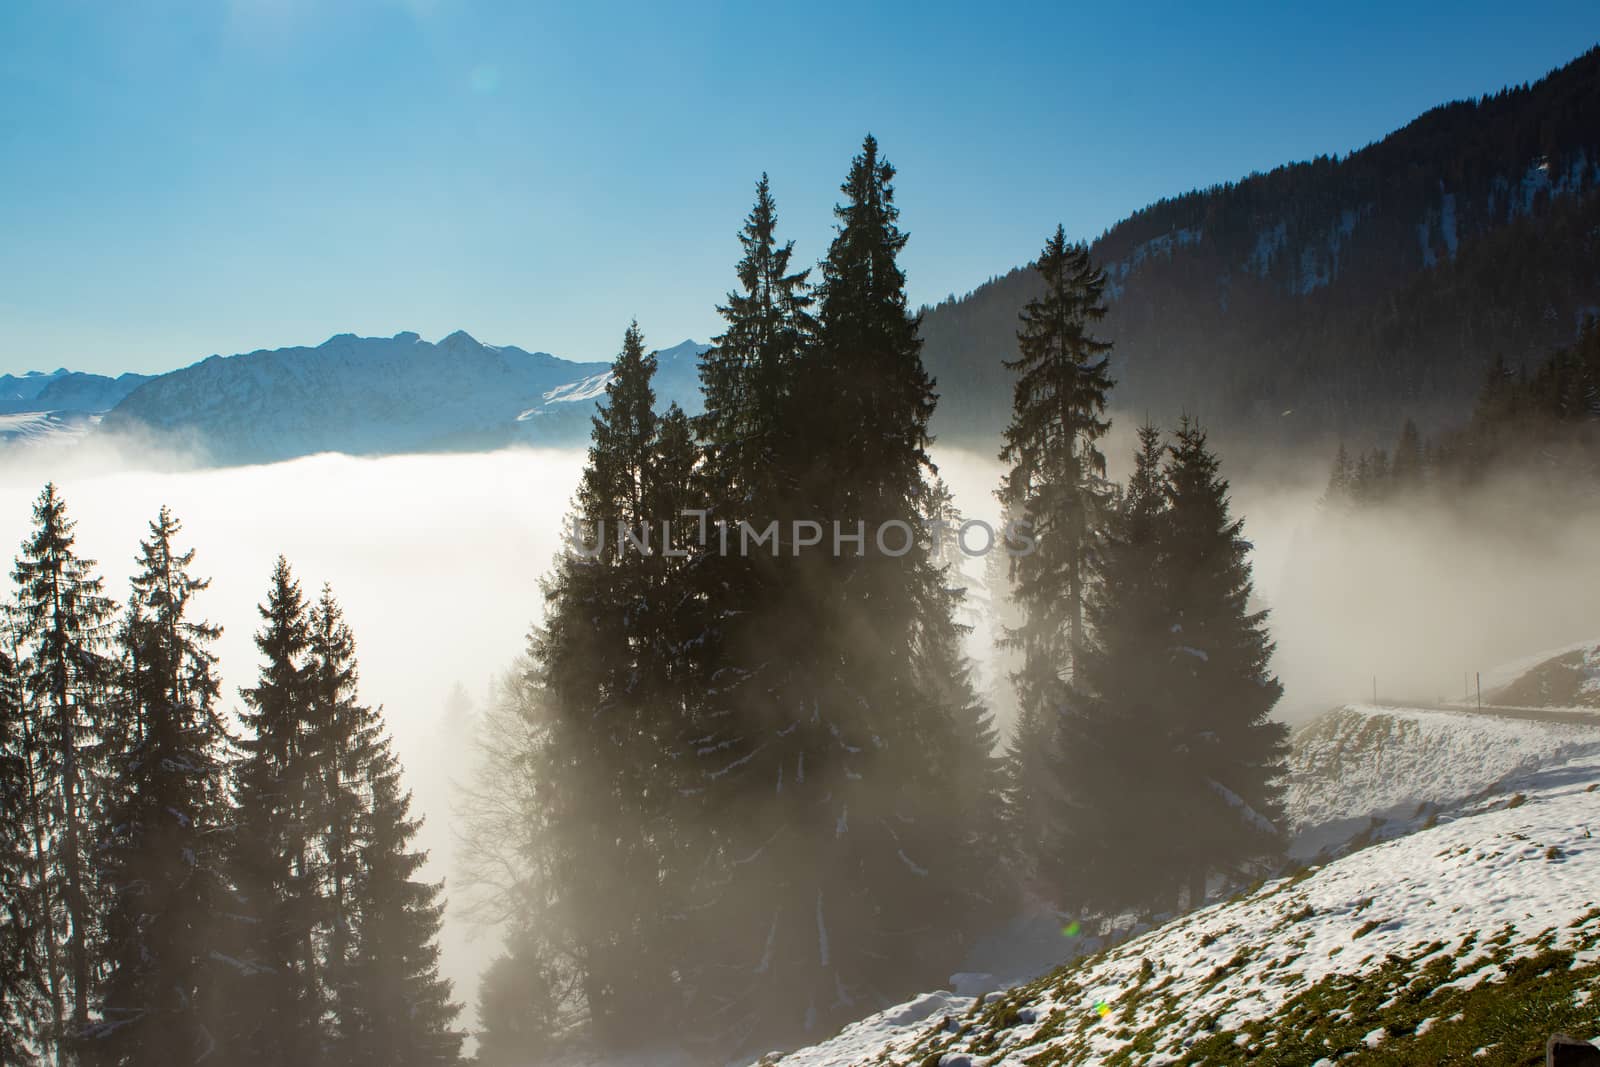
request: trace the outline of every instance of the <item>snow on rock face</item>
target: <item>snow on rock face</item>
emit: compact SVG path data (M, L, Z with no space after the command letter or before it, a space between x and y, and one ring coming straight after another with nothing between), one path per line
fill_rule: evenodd
M1465 712L1351 705L1328 713L1301 728L1292 739L1286 805L1291 824L1300 837L1294 853L1307 857L1372 820L1416 818L1421 807L1446 807L1480 793L1509 777L1584 754L1600 753L1600 718L1594 726L1504 718Z
M1593 903L1600 876L1600 804L1591 788L1600 782L1600 757L1591 755L1513 782L1519 793L1484 801L1429 829L1346 856L1299 879L1277 879L1244 896L1197 912L986 1003L945 993L930 994L851 1026L831 1040L775 1061L789 1067L854 1067L869 1064L978 1063L1016 1067L1032 1062L1094 1066L1137 1045L1136 1063L1171 1063L1205 1041L1250 1041L1249 1027L1272 1025L1301 993L1333 987L1342 990L1331 1002L1353 1005L1353 992L1378 979L1408 983L1424 973L1438 1002L1512 978L1510 962L1545 952L1569 953L1572 967L1591 967L1600 957L1600 911ZM1430 1018L1425 1025L1413 1020L1404 1035L1449 1027L1456 1018ZM1346 1006L1353 1025L1372 1026ZM1375 1043L1393 1040L1367 1028L1368 1035Z

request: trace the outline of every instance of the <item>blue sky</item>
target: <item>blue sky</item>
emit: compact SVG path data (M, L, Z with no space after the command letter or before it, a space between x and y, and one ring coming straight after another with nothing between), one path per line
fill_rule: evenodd
M215 0L144 2L9 0L0 6L0 369L166 370L214 353L319 342L334 333L443 335L453 330L575 358L610 358L631 316L659 346L716 332L714 305L731 284L737 232L760 172L770 171L785 231L808 263L825 251L838 184L864 132L873 131L896 166L912 300L933 302L1032 258L1057 221L1086 239L1150 200L1317 154L1360 148L1435 104L1534 79L1600 41L1600 4L1581 2L1331 5L1241 4L1222 14L1206 4L836 4L490 3L465 0Z

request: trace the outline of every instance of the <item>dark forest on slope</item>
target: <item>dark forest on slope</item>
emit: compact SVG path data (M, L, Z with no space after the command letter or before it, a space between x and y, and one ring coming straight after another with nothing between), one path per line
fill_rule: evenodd
M1324 503L1338 507L1422 507L1455 500L1481 518L1494 515L1522 528L1527 518L1519 511L1520 493L1503 502L1494 495L1512 481L1554 513L1600 505L1600 321L1590 319L1575 343L1557 350L1535 367L1516 371L1498 357L1486 373L1468 418L1426 438L1412 419L1405 422L1391 446L1353 452L1341 444L1334 459Z
M1585 315L1600 308L1600 50L1593 50L1537 83L1436 108L1381 141L1341 158L1323 157L1154 204L1113 227L1090 248L1112 278L1106 333L1118 340L1118 407L1169 422L1185 409L1235 436L1299 443L1340 436L1373 443L1413 416L1425 429L1460 421L1494 359L1530 368L1576 336ZM1015 309L1038 292L1038 275L1029 265L995 279L968 295L927 310L923 318L924 358L945 398L933 427L945 442L989 448L1009 412L1009 379L1001 361L1015 355Z

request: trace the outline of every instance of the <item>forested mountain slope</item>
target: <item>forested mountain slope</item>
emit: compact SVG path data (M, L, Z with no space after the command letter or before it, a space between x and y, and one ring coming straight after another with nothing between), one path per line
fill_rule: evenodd
M1391 434L1408 415L1429 428L1466 408L1497 353L1513 366L1536 362L1574 338L1584 317L1600 306L1600 48L1531 85L1438 107L1380 141L1344 157L1323 157L1156 203L1116 225L1093 243L1093 254L1112 276L1113 301L1101 333L1115 342L1118 408L1166 422L1184 410L1233 435L1295 441L1343 433L1356 439ZM944 398L935 424L947 441L989 442L998 435L1010 402L1010 375L1000 364L1015 352L1016 311L1034 294L1038 276L1027 266L925 312L923 354Z

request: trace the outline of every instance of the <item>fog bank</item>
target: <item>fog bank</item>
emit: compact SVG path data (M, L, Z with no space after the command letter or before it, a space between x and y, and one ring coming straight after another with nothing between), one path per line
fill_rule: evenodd
M460 720L458 685L478 701L519 652L543 605L538 584L559 547L560 523L584 462L581 451L508 450L495 453L362 458L326 454L262 467L186 470L180 456L99 453L94 464L74 449L34 451L31 464L0 463L0 540L8 563L31 526L31 503L46 480L54 477L76 522L78 552L97 561L109 595L124 603L139 541L162 504L169 506L185 526L179 543L197 549L194 572L213 581L194 601L197 614L225 628L218 645L225 708L239 709L238 687L254 683L259 660L253 640L274 559L285 554L309 600L330 581L356 637L362 700L383 707L418 806L427 819L420 843L430 851L430 877L452 880L451 781L464 775L470 763L468 725ZM478 971L499 949L491 939L474 939L451 905L444 937L444 969L466 1007L462 1022L473 1025Z
M430 876L453 881L444 939L444 966L472 1027L478 974L500 949L493 937L476 937L459 912L464 901L452 858L452 781L464 778L472 762L466 703L481 705L491 683L511 665L543 607L538 583L562 545L563 517L583 465L583 452L512 449L493 453L357 458L329 454L261 467L198 470L181 455L37 450L0 455L0 541L12 554L30 527L30 504L47 477L56 479L77 522L79 551L98 560L110 594L123 601L138 542L163 503L184 522L183 544L197 549L196 571L214 582L196 601L197 612L226 629L218 645L227 708L239 707L238 688L255 680L257 612L276 555L288 556L308 598L331 581L357 638L362 698L383 706L420 810L428 819L422 842L432 852ZM1519 522L1492 528L1435 507L1402 517L1367 515L1336 523L1316 505L1327 472L1309 464L1297 475L1234 485L1234 509L1254 547L1256 589L1278 647L1274 664L1287 689L1278 714L1294 722L1338 703L1368 698L1376 675L1381 699L1426 700L1461 695L1463 675L1536 651L1599 635L1600 520L1541 520L1531 497ZM937 448L935 458L966 516L999 525L997 459L969 451ZM972 613L974 654L983 658L993 634ZM971 559L966 572L976 600L982 593L983 559ZM1116 477L1127 452L1121 439L1108 449Z

